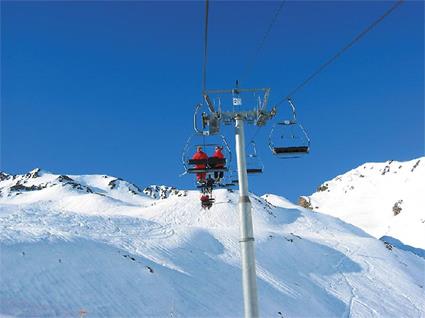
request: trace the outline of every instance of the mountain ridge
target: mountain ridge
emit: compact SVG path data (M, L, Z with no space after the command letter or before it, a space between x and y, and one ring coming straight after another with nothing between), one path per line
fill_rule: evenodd
M425 249L425 208L422 198L425 191L425 157L422 157L403 162L391 160L382 163L376 162L363 164L349 171L323 183L319 186L316 192L309 196L300 197L299 204L314 211L332 215L361 228L377 238L385 237L391 237L413 247Z
M238 191L214 190L216 204L209 210L200 209L198 191L179 190L168 187L151 187L155 196L135 190L125 180L119 180L114 187L108 184L118 178L102 175L69 175L58 182L59 175L39 170L36 177L21 175L0 182L0 245L2 257L0 284L0 314L14 316L76 316L82 310L89 316L116 317L152 316L165 317L238 317L243 315L240 264L239 238ZM280 196L268 194L261 197L251 194L257 263L257 278L261 316L269 317L352 316L366 317L371 315L423 317L424 259L373 238L362 230L337 218L302 208ZM65 184L69 177L82 187L91 188L91 193ZM22 185L35 189L10 191L19 179Z

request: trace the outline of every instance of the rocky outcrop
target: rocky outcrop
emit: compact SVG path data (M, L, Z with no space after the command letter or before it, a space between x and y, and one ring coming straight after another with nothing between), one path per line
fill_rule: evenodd
M392 251L393 247L393 245L388 242L384 241L383 242L385 246L388 250Z
M81 191L88 193L93 193L93 190L90 188L84 185L82 185L74 181L69 181L67 182L62 182L63 186L67 186L71 187L71 188L76 190Z
M412 168L411 171L412 172L417 168L421 160L418 160Z
M24 178L28 179L32 178L36 178L40 177L41 173L41 169L39 168L37 168L33 170L24 175Z
M123 181L122 180L121 178L119 178L111 180L108 184L108 187L111 189L116 189L118 187L119 181Z
M394 205L392 209L392 210L394 214L394 216L397 216L402 210L401 204L403 203L403 200L398 200Z
M0 171L0 181L6 180L10 178L11 176L5 173Z
M155 199L165 199L171 196L175 195L180 197L181 196L187 196L187 191L185 191L179 190L174 187L153 185L146 187L143 191L143 193Z
M15 180L15 184L5 188L1 189L2 195L5 195L9 193L9 195L13 194L17 195L24 192L44 190L45 188L57 186L69 187L76 190L81 191L88 193L93 193L92 189L84 185L78 183L71 178L65 175L61 175L53 181L44 183L29 185L31 186L25 184L29 183L29 179L36 178L40 177L40 169L36 169L24 175L16 176Z
M60 175L56 180L59 182L76 182L73 179L66 175Z
M18 181L17 183L9 188L11 192L15 192L30 191L35 191L43 189L47 187L47 185L46 184L36 185L26 186L22 184Z
M322 192L328 190L328 184L326 183L321 185L317 188L317 192Z
M142 193L142 190L136 185L132 183L125 181L124 180L120 178L118 178L111 180L108 184L108 186L111 190L116 189L120 187L125 187L131 193L136 195Z
M307 209L313 210L313 208L311 204L311 201L309 197L301 196L298 201L298 205L304 208L308 208Z
M81 191L88 193L93 193L93 190L87 186L81 184L77 182L73 179L66 175L60 175L60 176L56 178L54 182L49 185L54 186L58 184L59 184L65 187L66 186L71 187L71 188L76 190Z

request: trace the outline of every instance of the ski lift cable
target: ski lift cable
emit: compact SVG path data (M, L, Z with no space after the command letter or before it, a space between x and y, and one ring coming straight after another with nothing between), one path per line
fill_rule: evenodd
M204 38L204 56L203 67L202 72L203 70L202 77L202 91L203 95L206 90L206 75L207 61L208 55L207 57L208 45L208 26L209 6L209 2L210 1L206 0L205 5L205 19Z
M279 15L287 0L282 0L279 5L275 12L269 25L260 42L260 43L252 57L247 64L242 74L241 80L246 79L247 79L260 53L263 48L267 38L269 35L273 27L276 22Z
M369 32L373 29L389 15L401 5L405 0L397 0L385 13L375 20L366 28L354 37L348 44L343 47L334 55L303 81L297 86L288 94L276 104L276 107L282 104L284 101L289 100L300 90L304 87L317 76L326 68L336 60L344 53L351 48L354 44L360 40Z

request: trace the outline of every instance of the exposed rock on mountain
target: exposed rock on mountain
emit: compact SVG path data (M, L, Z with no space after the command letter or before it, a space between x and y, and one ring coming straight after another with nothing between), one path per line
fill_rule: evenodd
M400 162L392 160L382 163L366 163L346 173L324 183L319 187L317 192L309 196L303 196L299 203L302 207L312 207L314 211L325 213L342 219L361 228L370 234L378 238L385 236L394 238L405 244L418 248L425 249L425 226L422 221L425 217L422 199L425 192L425 172L424 157L410 161Z
M182 196L186 196L188 191L184 191L178 190L174 187L164 186L165 185L160 186L156 185L150 185L143 190L143 193L154 199L165 199L171 196L171 195Z
M299 199L298 204L299 205L304 208L310 209L312 210L313 208L311 204L310 198L308 197L301 196Z
M0 171L0 181L6 180L7 179L11 177L11 176L5 173Z

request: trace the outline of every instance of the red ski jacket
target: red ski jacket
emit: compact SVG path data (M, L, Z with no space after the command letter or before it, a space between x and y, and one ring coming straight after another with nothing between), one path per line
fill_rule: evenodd
M215 152L212 157L219 158L219 159L223 159L225 158L224 155L220 149L216 149L218 150L215 150ZM215 166L218 168L223 168L224 166L224 164L220 163Z
M208 155L202 151L198 151L193 155L192 159L197 160L208 159ZM198 164L194 166L196 167L194 168L198 169L202 169L206 168L206 164Z

